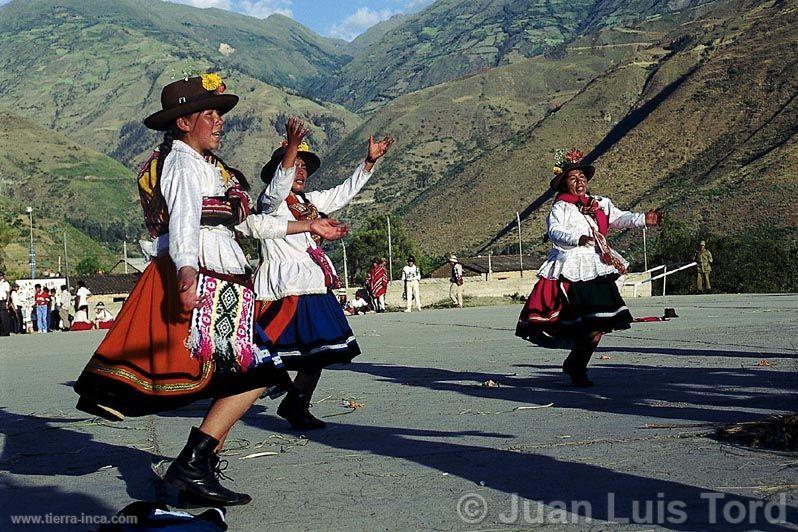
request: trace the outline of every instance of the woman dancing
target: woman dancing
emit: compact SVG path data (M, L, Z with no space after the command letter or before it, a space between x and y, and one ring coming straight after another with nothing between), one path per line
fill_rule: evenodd
M214 399L200 426L192 428L185 447L167 471L166 480L202 503L228 505L247 504L251 496L231 491L220 484L219 452L231 428L263 392L278 396L292 385L280 359L251 344L254 297L247 272L248 264L232 228L243 221L264 237L280 238L291 232L314 230L328 238L341 238L347 230L327 221L282 223L278 220L247 217L251 204L245 177L212 154L221 144L225 114L237 104L239 97L225 93L226 86L216 73L176 81L162 88L162 109L144 120L146 127L165 132L164 140L141 169L138 182L146 226L157 242L158 255L142 274L109 331L75 384L79 409L112 420L170 410L202 398Z
M326 424L309 412L310 400L319 380L323 368L332 364L349 362L360 353L360 349L338 301L332 290L341 286L334 267L321 248L321 239L305 235L291 235L281 239L261 240L260 245L263 261L255 276L255 290L261 303L257 312L256 342L261 348L280 355L288 369L297 371L293 386L279 406L277 413L298 430L322 429ZM287 143L274 152L271 159L262 169L261 178L267 185L258 200L259 210L281 220L316 220L347 205L370 179L374 165L388 150L393 141L389 136L377 142L370 137L366 158L356 169L351 177L336 187L321 191L305 192L307 180L320 167L320 160L303 140L307 132L302 123L292 117L287 123Z
M587 378L587 365L603 334L616 330L628 329L633 320L615 282L620 275L627 274L628 261L610 247L606 237L609 228L620 229L659 225L663 214L655 209L643 214L619 210L608 198L588 195L588 183L594 175L596 168L584 162L582 151L573 150L567 153L558 152L551 188L558 192L547 221L552 248L547 259L539 268L538 279L518 321L516 335L542 347L553 348L566 348L571 350L562 367L575 387L588 387L594 384Z

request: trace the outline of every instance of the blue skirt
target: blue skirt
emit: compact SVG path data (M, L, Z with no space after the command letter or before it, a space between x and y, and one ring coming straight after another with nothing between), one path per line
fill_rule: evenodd
M349 362L361 353L358 343L336 298L330 291L325 294L314 294L290 297L267 303L258 311L254 327L255 342L259 347L279 356L287 370L316 371L332 364Z

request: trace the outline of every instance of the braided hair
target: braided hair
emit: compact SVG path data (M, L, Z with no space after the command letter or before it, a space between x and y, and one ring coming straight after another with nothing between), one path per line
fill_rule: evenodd
M177 126L174 122L169 129L165 131L163 141L159 144L158 149L159 155L156 169L159 176L162 174L163 165L167 155L171 152L174 140L178 140L182 138L184 134Z

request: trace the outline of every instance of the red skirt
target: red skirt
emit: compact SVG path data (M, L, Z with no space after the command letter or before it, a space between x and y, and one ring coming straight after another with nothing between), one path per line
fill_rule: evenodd
M102 342L75 383L75 391L82 397L77 408L97 414L96 405L130 416L144 415L179 407L199 399L227 396L262 387L285 390L291 383L285 368L267 364L261 364L246 372L235 375L215 375L215 359L202 360L191 356L187 344L190 331L191 313L184 312L178 296L176 269L169 256L157 258L145 269Z

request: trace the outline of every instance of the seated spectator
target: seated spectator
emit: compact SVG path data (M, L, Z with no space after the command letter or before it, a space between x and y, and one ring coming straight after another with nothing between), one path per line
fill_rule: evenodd
M98 302L95 307L96 316L95 317L95 327L99 329L110 329L110 328L114 321L114 315L107 310L102 302Z

